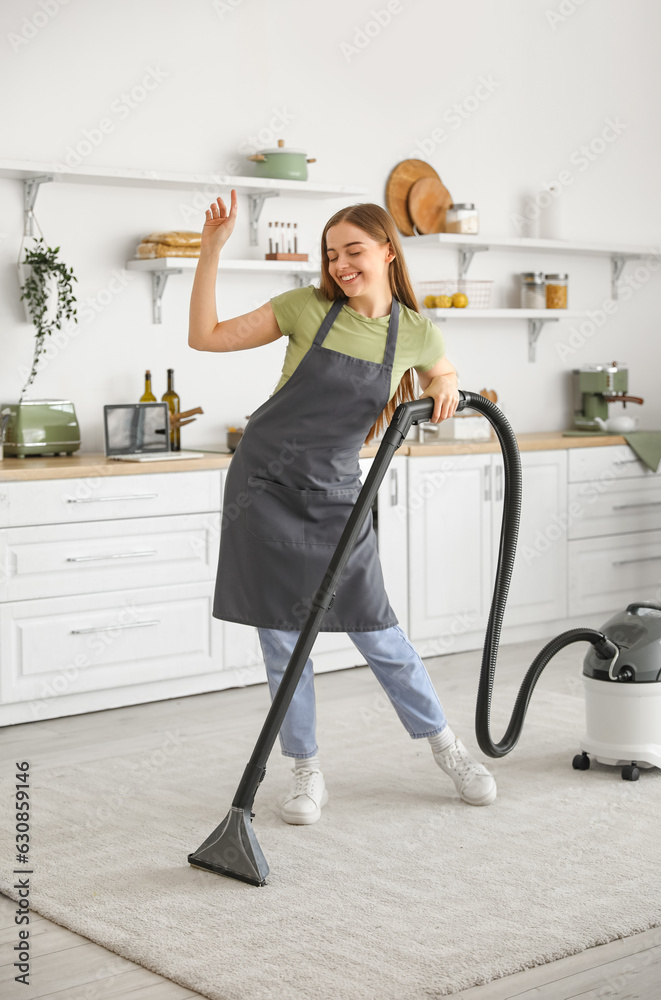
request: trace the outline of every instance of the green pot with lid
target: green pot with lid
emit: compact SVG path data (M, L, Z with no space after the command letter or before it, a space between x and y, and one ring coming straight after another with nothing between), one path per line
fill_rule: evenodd
M317 162L315 158L308 158L306 152L295 149L284 149L284 139L279 139L277 149L265 149L246 157L255 163L255 176L259 177L286 180L299 180L304 181L308 179L307 163Z

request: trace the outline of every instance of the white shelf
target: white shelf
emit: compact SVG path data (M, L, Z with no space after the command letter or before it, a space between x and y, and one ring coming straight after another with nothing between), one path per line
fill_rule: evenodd
M162 301L165 287L170 276L193 270L197 267L198 257L167 257L163 258L129 259L125 268L152 274L152 298L153 322L159 325L162 321ZM218 270L235 272L292 274L296 276L299 286L303 284L302 275L320 274L320 268L311 261L273 261L254 259L236 259L227 258L220 259Z
M368 188L353 185L318 183L311 181L280 180L271 178L247 177L209 172L185 174L161 171L89 166L83 169L71 168L56 162L48 162L0 160L0 178L30 180L49 174L52 181L123 186L194 189L203 186L212 186L229 189L233 187L240 193L256 194L264 192L297 196L335 197L367 194Z
M466 248L475 252L487 249L521 251L543 251L579 255L602 256L620 256L630 258L636 258L654 252L653 248L646 246L629 246L619 245L607 246L581 241L524 238L520 237L487 237L479 235L469 236L464 234L435 233L421 236L402 237L401 242L408 249L417 246L423 248L433 246L452 248Z
M291 274L296 273L320 273L320 267L309 261L273 261L254 259L221 259L219 263L219 270L226 270L250 272L254 271ZM195 270L199 257L180 258L176 257L166 257L164 258L140 258L130 259L126 264L126 269L150 272L161 271L178 273L184 270Z
M518 308L485 309L473 308L462 308L450 307L448 308L426 308L422 310L426 315L435 320L476 319L506 319L557 320L568 317L576 317L583 316L583 311L560 309L542 309L538 310Z
M458 320L526 320L528 327L528 360L534 363L537 342L544 325L548 322L556 322L565 318L576 318L584 315L582 311L559 309L546 309L540 310L517 308L485 309L449 307L451 308L422 308L421 312L437 323Z
M84 169L71 168L57 162L44 162L0 160L0 178L22 180L24 187L25 234L33 235L33 214L35 202L41 183L60 182L177 189L210 189L229 199L231 188L235 188L238 194L247 194L249 201L249 218L250 244L256 246L258 242L258 219L266 198L280 196L326 197L331 198L361 196L367 193L366 187L269 178L247 177L215 173L185 174L152 170L138 170L92 166Z
M469 236L461 234L435 233L419 236L403 237L401 241L406 250L412 249L439 248L456 249L458 253L458 271L460 279L466 276L475 253L487 251L491 249L515 252L526 252L559 253L567 255L598 256L610 257L611 265L611 297L616 300L619 294L617 284L627 261L634 260L656 252L655 248L640 245L636 246L613 245L609 246L580 241L524 238L525 237L499 237Z

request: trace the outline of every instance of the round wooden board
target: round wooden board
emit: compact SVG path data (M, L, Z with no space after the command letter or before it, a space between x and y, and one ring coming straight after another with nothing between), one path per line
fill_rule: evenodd
M408 214L418 233L423 234L444 232L446 212L452 203L452 197L439 178L430 176L421 178L414 182L409 191L407 200Z
M398 229L403 235L410 236L414 235L413 224L408 212L407 201L409 189L419 179L423 177L434 177L441 181L435 170L427 162L417 159L408 159L397 164L391 172L387 180L385 196L386 206Z

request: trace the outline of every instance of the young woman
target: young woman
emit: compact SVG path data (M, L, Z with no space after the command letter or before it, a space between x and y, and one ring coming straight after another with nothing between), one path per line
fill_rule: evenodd
M271 692L274 696L331 557L360 490L359 451L386 428L398 404L416 398L414 368L425 396L434 398L433 422L451 418L458 404L457 373L445 356L441 331L419 312L394 222L386 211L374 203L340 209L327 223L321 237L321 287L311 285L284 292L247 314L218 322L215 293L219 254L233 231L237 215L237 192L232 188L230 212L219 196L206 213L190 305L189 345L198 351L225 352L258 347L288 336L282 376L270 397L252 413L227 472L213 616L257 627ZM449 727L426 668L399 623L385 591L371 515L364 522L320 631L345 631L369 664L411 737L429 739L435 761L452 778L463 802L488 806L496 797L495 781L484 765L475 761ZM318 756L312 659L308 660L280 730L281 753L294 759L292 787L282 806L282 819L291 824L316 823L328 796Z

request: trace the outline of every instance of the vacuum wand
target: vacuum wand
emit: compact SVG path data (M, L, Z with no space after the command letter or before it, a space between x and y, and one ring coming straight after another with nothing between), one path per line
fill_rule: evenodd
M343 531L320 586L311 601L311 606L250 758L238 786L229 812L208 838L187 859L191 865L232 877L259 886L264 885L269 869L252 828L252 806L257 789L265 774L266 764L318 633L325 613L332 606L339 581L366 518L370 511L393 455L404 439L411 426L432 417L434 398L426 397L397 407Z

